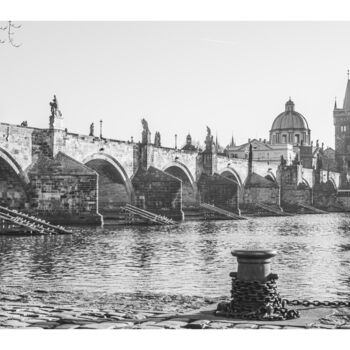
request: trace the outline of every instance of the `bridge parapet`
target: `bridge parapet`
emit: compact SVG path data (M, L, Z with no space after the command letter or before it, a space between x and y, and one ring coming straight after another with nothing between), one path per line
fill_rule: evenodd
M229 158L225 156L221 156L217 156L217 161L218 173L223 173L226 169L231 169L238 175L240 180L243 185L248 175L248 159L233 158ZM267 175L271 174L276 178L279 162L265 161L254 161L253 159L252 166L252 171L264 177Z
M62 152L82 163L91 156L99 153L103 154L107 154L116 160L123 168L129 178L134 174L135 168L135 162L137 162L137 158L136 154L137 146L135 143L110 139L99 138L91 136L69 133L63 131L55 130L55 153Z
M0 147L9 153L15 160L24 171L32 162L32 134L34 129L32 128L18 126L4 123L0 123Z
M193 179L196 179L196 160L198 155L198 151L191 151L175 149L173 148L157 147L153 145L148 145L148 166L152 166L159 169L165 169L168 165L172 164L173 166L177 162L183 166L187 168Z

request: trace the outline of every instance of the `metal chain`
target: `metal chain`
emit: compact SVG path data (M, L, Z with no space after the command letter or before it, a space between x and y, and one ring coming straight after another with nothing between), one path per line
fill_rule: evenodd
M286 320L300 317L299 311L293 309L289 310L284 306L289 305L296 306L300 305L305 307L312 306L327 306L350 307L350 302L338 301L324 301L294 300L282 299L277 291L277 284L278 274L270 274L265 282L255 281L244 281L237 279L237 273L233 272L229 274L232 278L232 288L231 292L232 300L229 302L223 302L219 304L215 313L224 316L244 319L259 320Z
M295 306L300 305L305 307L312 306L329 306L346 307L350 307L350 302L340 301L320 301L316 300L312 301L308 300L294 300L282 299L283 302L287 305L291 305Z
M277 286L276 281L279 277L275 274L270 274L265 282L255 281L242 281L237 279L237 273L231 273L232 281L232 288L231 293L232 299L230 303L224 302L219 304L215 314L220 315L237 318L257 320L281 320L292 319L300 317L299 312L295 310L289 310L285 308L281 298L277 291Z

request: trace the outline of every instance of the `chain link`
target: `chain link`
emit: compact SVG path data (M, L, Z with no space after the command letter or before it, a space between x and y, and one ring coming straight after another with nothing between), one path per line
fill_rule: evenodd
M320 301L316 300L312 301L308 300L293 300L283 299L284 302L288 305L298 306L298 305L306 307L311 306L317 306L315 307L324 306L329 306L346 307L350 307L350 302L340 301Z
M283 301L277 291L277 286L276 282L279 277L275 274L270 274L266 282L254 281L242 281L237 278L237 273L231 273L232 281L232 288L231 293L232 299L230 303L224 302L219 304L215 314L236 318L256 320L283 320L292 319L300 317L298 310L288 310L285 306L286 302Z
M299 310L288 310L285 305L307 307L311 306L316 307L332 306L341 307L350 307L350 302L340 301L322 301L316 300L312 301L304 299L302 300L294 300L282 299L277 291L277 284L278 274L270 274L265 282L255 281L242 281L237 278L237 273L231 271L230 275L232 278L232 287L231 294L232 300L229 302L224 302L220 303L215 311L216 315L252 320L286 320L300 317Z

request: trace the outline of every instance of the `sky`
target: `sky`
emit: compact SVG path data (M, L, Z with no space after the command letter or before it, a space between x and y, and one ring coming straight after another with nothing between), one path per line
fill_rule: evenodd
M88 134L90 124L94 121L97 134L99 121L103 119L103 137L121 140L141 140L141 118L147 119L153 140L156 130L161 133L162 146L174 147L174 135L178 134L178 146L184 145L188 131L194 140L204 143L207 125L221 145L226 147L233 135L237 145L244 143L250 138L268 139L271 126L275 117L285 109L285 102L291 97L295 104L295 109L307 118L314 142L318 139L327 146L334 147L334 130L332 116L335 96L340 107L343 101L347 79L347 71L350 67L349 22L97 22L38 22L16 21L22 27L14 32L14 40L22 46L15 48L8 44L0 44L0 122L18 124L27 119L29 126L48 128L50 110L49 103L56 93L68 132ZM0 30L0 39L5 35Z

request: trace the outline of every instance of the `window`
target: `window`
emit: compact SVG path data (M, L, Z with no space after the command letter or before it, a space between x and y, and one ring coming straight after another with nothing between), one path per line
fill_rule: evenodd
M299 144L300 140L300 136L301 135L297 134L295 136L295 144Z
M348 126L344 125L340 127L340 131L342 132L346 132L347 128L347 127Z
M287 136L286 135L282 135L282 143L287 143Z

